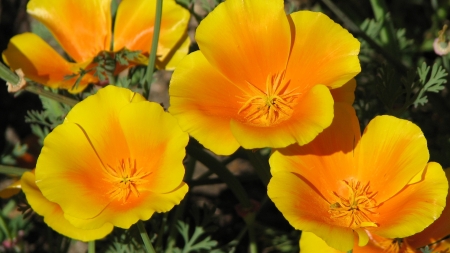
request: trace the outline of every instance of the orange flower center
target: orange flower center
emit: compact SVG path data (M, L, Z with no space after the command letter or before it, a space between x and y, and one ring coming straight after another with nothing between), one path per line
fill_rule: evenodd
M238 112L238 114L243 116L243 119L246 123L257 126L269 126L277 124L290 118L293 112L293 108L297 102L297 99L301 93L294 93L295 89L288 91L287 90L290 81L284 80L285 72L280 73L282 74L269 75L266 81L266 87L265 91L248 82L250 89L253 90L249 93L245 91L246 95L242 99L244 100L242 105Z
M343 182L348 190L346 196L341 195L335 192L333 192L337 198L336 202L330 205L329 213L333 219L343 219L348 223L348 227L353 229L369 227L378 227L369 217L376 213L377 205L374 198L377 193L371 192L369 183L362 185L359 181L353 180L349 182L344 180Z
M149 182L145 179L142 179L152 173L149 171L145 171L141 168L137 168L136 164L136 160L128 159L127 163L123 158L116 166L112 166L108 165L105 168L106 176L105 181L111 182L111 189L106 193L113 199L117 199L126 202L130 195L133 194L137 197L141 196L140 195L138 185Z

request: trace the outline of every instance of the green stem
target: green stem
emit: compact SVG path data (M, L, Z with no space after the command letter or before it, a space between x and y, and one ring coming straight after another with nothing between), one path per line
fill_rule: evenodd
M166 252L172 252L177 238L177 231L176 226L177 222L184 212L186 208L186 206L187 198L185 198L181 201L180 205L176 207L174 216L172 219L169 229L169 235L167 241L167 248ZM196 163L196 159L192 158L191 156L186 165L186 173L184 179L186 181L188 181L192 179L194 172Z
M190 142L186 149L189 154L207 167L222 179L227 185L234 194L244 208L251 206L250 201L246 192L242 185L233 174L229 171L225 165L224 165L211 155L203 150L203 149L193 145Z
M88 253L95 253L95 240L93 241L89 241L88 244Z
M267 160L262 157L259 151L259 150L254 151L250 150L246 150L247 155L250 161L254 167L256 172L258 176L265 186L267 186L270 180L271 176L270 170L270 166Z
M19 85L18 84L20 80L20 77L18 76L12 71L2 63L0 61L0 78L11 84L15 85Z
M25 86L24 90L42 96L46 97L65 104L74 107L79 101L61 95L45 89L43 87L29 83Z
M145 228L144 224L140 219L137 223L137 226L147 252L148 253L156 253L156 252L153 247L150 240Z
M244 219L246 223L248 230L249 237L250 243L250 253L256 253L258 252L256 239L256 235L254 227L254 223L256 215L255 212L247 214L247 215Z
M1 214L0 217L0 225L1 231L2 229L5 234L7 238L7 239L11 240L13 239L12 236L11 232L8 227L5 221L3 216Z
M390 63L395 67L397 71L406 74L408 68L394 56L389 53L386 49L379 45L369 36L363 31L343 12L330 0L321 0L328 8L331 11L342 21L349 30L366 41L369 45L379 53Z
M386 49L390 52L390 54L396 56L394 57L399 57L399 50L396 36L395 31L393 24L391 20L387 15L387 11L388 9L386 4L384 0L370 0L371 5L374 13L375 19L378 21L384 21L384 25L380 32L380 37L381 41Z
M20 176L24 173L28 171L30 171L30 169L21 168L17 167L4 165L0 165L0 173L3 174L13 175Z
M154 25L151 49L149 57L149 61L148 63L146 75L147 75L148 91L147 95L149 95L153 77L153 73L155 66L156 57L160 31L161 24L162 10L162 6L163 0L157 0L156 7L156 12Z
M347 253L352 253L353 251L354 250L351 250L347 251Z

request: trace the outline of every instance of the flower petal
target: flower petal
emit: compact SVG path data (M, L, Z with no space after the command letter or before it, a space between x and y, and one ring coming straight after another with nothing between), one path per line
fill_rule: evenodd
M358 55L360 47L359 41L355 38L345 29L322 13L318 12L302 11L298 11L289 15L293 25L292 30L294 41L286 73L288 79L300 82L305 86L310 86L318 84L322 84L332 88L340 87L361 71Z
M21 179L22 186L28 202L35 212L44 217L44 222L50 227L59 233L63 235L77 240L86 241L90 241L100 239L109 234L113 229L113 225L109 223L106 223L101 227L97 229L88 230L76 228L64 218L64 214L59 205L50 201L44 197L35 182L35 175L31 172L25 172Z
M352 79L342 86L338 88L330 90L331 94L333 97L335 103L347 103L351 105L354 103L355 98L355 94L354 94L356 87L356 81L353 77Z
M341 251L347 251L352 249L355 237L351 228L335 225L328 212L330 204L323 198L311 184L299 175L291 172L280 171L273 174L268 186L268 194L271 199L284 216L294 228L309 232L313 232L325 241L329 245Z
M429 158L429 154L425 137L419 127L410 121L400 119L390 116L378 116L371 121L367 126L360 141L355 150L355 156L358 160L356 167L358 168L359 174L357 177L360 182L370 182L371 189L378 192L376 200L381 203L398 193L401 189L405 187L412 178L424 169Z
M143 192L138 198L134 195L130 195L126 205L121 201L114 201L97 216L91 219L79 219L69 215L65 215L66 219L70 221L74 226L83 228L85 229L96 228L106 223L110 222L115 226L127 229L139 220L148 220L152 216L154 212L166 212L170 210L182 200L188 191L188 187L185 183L181 183L174 191L162 194L150 192Z
M447 194L446 205L440 217L424 230L421 232L411 236L407 238L408 244L415 248L421 248L425 246L436 242L442 239L450 234L450 226L447 224L450 224L450 194ZM450 170L446 168L445 172L447 180L450 178Z
M241 105L237 104L237 96L243 92L232 84L208 63L200 51L187 55L184 59L177 67L172 77L169 89L170 99L170 103L169 112L174 115L182 129L187 132L207 148L220 155L228 155L236 151L239 145L232 133L230 129L230 121L233 116L236 115Z
M157 59L156 64L157 68L159 69L174 70L175 68L188 53L191 42L191 41L190 37L186 34L172 49L168 54L163 60Z
M111 33L111 0L67 0L63 1L57 0L31 0L26 7L29 14L44 24L50 31L65 51L77 62L84 62L90 60L94 57L101 51L110 49Z
M231 130L236 139L244 148L248 149L268 147L279 148L285 147L296 142L303 145L311 141L322 131L331 124L333 117L333 101L328 88L322 85L317 85L299 99L299 103L294 108L294 112L290 119L273 126L267 127L261 127L249 125L234 119L231 122Z
M200 49L210 63L233 82L244 84L248 82L265 90L266 79L269 75L280 73L285 70L291 45L291 37L289 25L284 9L283 1L261 0L229 0L218 5L200 24L197 29L196 38Z
M295 144L283 149L279 149L272 154L269 161L272 174L282 171L293 172L302 176L318 189L325 199L331 201L336 198L333 192L340 188L343 180L354 174L353 148L360 139L360 132L359 123L354 108L347 104L337 103L335 106L335 116L331 125L320 134L311 142L303 146Z
M11 197L17 194L21 191L21 182L20 180L16 180L5 188L4 187L1 191L0 189L0 198L2 198L6 199Z
M86 64L82 63L80 64L70 63L64 59L40 37L32 33L24 33L19 35L14 36L10 41L7 48L3 53L3 60L14 70L21 68L24 73L25 77L37 82L53 88L64 88L74 93L82 91L88 84L97 80L92 75L85 75L77 89L72 89L77 78L78 77L67 79L66 77L76 74L80 68L85 68Z
M185 171L183 164L183 160L185 156L185 151L189 138L188 134L182 131L173 116L163 110L159 104L145 101L137 103L132 103L123 108L120 112L119 117L119 122L124 134L130 153L130 157L137 161L137 167L141 167L141 170L152 173L144 178L150 182L142 185L143 189L157 193L165 193L170 192L179 186L183 179ZM137 189L141 192L140 185Z
M151 48L155 15L156 1L138 0L123 0L119 6L115 22L114 35L114 51L117 51L125 47L130 50L139 50L148 55ZM167 57L178 43L185 41L187 33L187 28L190 17L189 11L177 4L175 0L164 0L163 4L161 26L157 52L159 61L168 61ZM186 50L184 55L188 54Z
M379 216L377 220L379 227L369 229L376 234L388 238L403 238L414 234L421 231L437 219L441 214L444 208L449 186L444 172L438 163L430 162L424 171L422 181L405 187L390 199L381 204L377 210Z
M132 92L128 89L112 86L108 86L101 89L94 95L88 97L80 103L73 107L66 117L65 122L75 123L82 128L101 160L105 166L118 162L119 160L129 158L129 153L128 146L118 120L119 112L125 107L131 103L146 101L140 94ZM112 136L113 140L114 145L111 145Z
M44 140L44 146L37 161L36 170L36 183L44 196L50 201L56 203L62 208L64 212L77 217L84 218L91 218L100 213L110 202L104 192L107 188L105 180L97 176L101 174L103 166L97 154L86 137L85 133L78 125L71 123L64 123L55 128Z
M316 252L325 253L342 253L342 251L337 250L327 245L321 238L310 232L302 232L299 244L300 244L300 251L303 253L318 253Z

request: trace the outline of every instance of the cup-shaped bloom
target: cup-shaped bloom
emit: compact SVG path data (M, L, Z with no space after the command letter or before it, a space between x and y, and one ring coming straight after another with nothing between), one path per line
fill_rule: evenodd
M31 0L27 6L27 12L46 26L64 50L74 62L67 61L42 39L34 33L25 33L13 37L3 53L3 59L13 69L21 68L27 78L53 88L63 88L73 92L78 92L85 88L89 82L98 82L97 78L90 73L84 76L77 88L71 90L77 77L69 78L67 76L76 75L81 68L86 69L101 51L116 52L125 48L132 51L141 50L141 57L138 63L145 63L151 47L156 9L156 1L138 0L122 0L118 8L114 25L114 33L112 33L111 0ZM173 0L165 0L163 6L162 21L157 53L158 57L157 63L160 68L172 69L177 62L188 53L189 39L187 35L187 27L190 16L188 11L180 6ZM113 45L111 46L111 37L113 37Z
M39 203L47 201L56 205L52 208L62 212L65 219L75 227L92 231L110 225L124 228L128 228L139 220L148 220L154 212L167 212L182 200L188 190L187 185L183 182L184 172L183 160L189 136L180 129L174 117L165 111L159 104L146 101L142 96L127 89L111 86L107 86L76 105L68 114L63 124L59 125L45 138L43 148L37 162L35 174L36 187L30 184L31 195L26 192L28 201L34 209L42 207ZM36 210L46 217L49 212Z
M450 234L450 226L448 225L450 222L450 194L447 194L446 205L440 217L429 226L422 231L409 237L403 238L397 238L391 239L378 236L374 234L369 234L370 239L367 245L361 247L355 244L353 250L354 253L422 253L421 248L428 246L431 252L441 253L450 252L450 241L448 237ZM340 253L344 252L335 249L329 246L321 239L312 232L303 232L300 241L300 248L302 253L313 253L317 252L326 253ZM445 170L447 181L450 177L450 169ZM429 165L435 166L436 164L433 163Z
M439 164L432 162L428 163L429 155L425 138L419 127L409 121L389 116L378 116L369 123L361 138L359 125L354 109L347 104L337 103L335 107L335 115L332 125L309 144L302 146L294 145L275 151L270 160L272 178L268 186L268 195L292 226L303 231L313 233L335 249L346 252L356 244L363 247L369 240L368 233L385 238L404 238L420 232L438 218L445 206L448 189L448 183L444 172Z
M322 13L299 11L286 16L282 0L227 0L216 7L200 24L196 32L196 37L200 50L189 55L182 60L172 76L169 91L171 105L169 110L177 119L181 127L207 148L218 154L226 155L233 153L240 145L247 149L267 147L285 147L296 142L305 145L331 124L333 116L333 98L330 94L330 89L339 88L360 72L358 57L360 43L346 30Z

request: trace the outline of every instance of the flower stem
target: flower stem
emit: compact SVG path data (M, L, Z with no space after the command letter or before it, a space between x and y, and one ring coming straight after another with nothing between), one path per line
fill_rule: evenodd
M70 106L75 106L79 101L61 95L45 89L42 87L28 83L28 85L23 89L25 90L32 93L45 97L52 99Z
M156 57L159 38L161 22L162 12L162 6L163 0L157 0L156 7L156 12L154 25L151 49L149 57L149 61L148 63L146 75L147 75L147 82L148 86L146 86L147 91L147 95L149 95L153 77L153 73L155 66Z
M89 241L88 244L88 253L95 253L95 240L93 241Z
M254 151L250 150L246 150L247 155L252 165L253 165L258 176L265 186L267 186L270 180L271 176L270 171L270 167L267 160L263 158L259 152L259 150Z
M0 165L0 174L4 174L20 176L25 172L30 171L29 169L22 168L11 166L4 165Z
M18 76L12 71L2 63L0 61L0 78L14 85L18 84L20 80L20 77Z
M137 226L140 233L142 239L144 243L144 245L146 249L147 253L156 253L156 252L153 247L150 240L145 228L145 227L142 221L140 220L137 222Z
M352 249L347 252L348 253L352 253L354 251Z
M253 213L249 213L244 219L246 223L248 230L249 237L250 243L250 253L256 253L258 252L256 240L256 236L254 227L254 223L256 215L254 212Z

